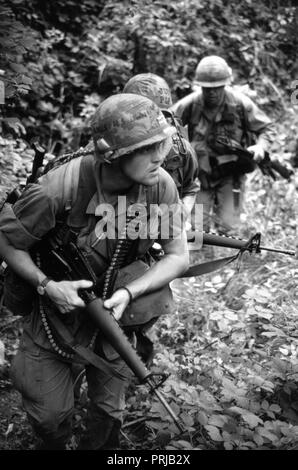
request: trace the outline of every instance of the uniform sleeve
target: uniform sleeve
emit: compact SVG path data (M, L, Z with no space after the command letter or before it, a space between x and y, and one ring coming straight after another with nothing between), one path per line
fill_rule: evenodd
M165 170L161 168L161 172L159 186L159 201L160 215L158 239L162 245L176 238L180 238L181 234L184 229L185 219L185 210L180 198L175 184L172 178Z
M182 198L189 195L195 195L200 189L200 183L198 179L198 173L199 169L198 160L194 150L189 142L185 139L182 140L186 148L187 152L184 158L183 175L183 183Z
M274 129L273 124L271 120L251 99L245 95L241 94L241 98L246 111L247 123L248 130L253 133L257 136L257 140L259 144L263 145L265 151L268 147L268 144L272 141Z
M50 172L39 179L37 183L32 184L27 187L17 202L12 207L7 203L0 215L0 230L15 248L23 250L28 250L56 225L56 216L64 211L66 203L71 198L71 186L68 191L65 184L73 173L71 173L72 166L65 164L59 168Z

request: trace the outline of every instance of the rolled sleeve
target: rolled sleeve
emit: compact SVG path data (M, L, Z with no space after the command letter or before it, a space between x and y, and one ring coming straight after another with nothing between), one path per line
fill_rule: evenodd
M0 220L0 231L5 235L8 240L15 248L27 250L31 246L40 240L36 237L29 232L28 231L17 217L11 205L6 204L2 210Z
M55 227L57 215L64 213L69 204L75 198L74 189L78 184L79 171L81 160L80 157L69 162L39 178L38 182L27 186L20 198L12 207L7 204L0 215L0 230L14 247L18 249L27 250L40 241L42 237Z
M268 146L272 141L274 133L274 127L272 121L250 98L244 95L241 95L242 101L245 108L246 109L248 130L256 135L258 139L258 143L262 144L266 150Z
M45 234L55 226L55 209L54 205L45 193L44 188L36 184L28 187L14 206L6 205L1 213L0 220L0 230L5 235L8 240L15 248L20 249L27 250L40 240L44 234Z

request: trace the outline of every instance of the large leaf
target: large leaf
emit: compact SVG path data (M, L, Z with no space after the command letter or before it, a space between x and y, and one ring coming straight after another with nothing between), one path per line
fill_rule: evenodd
M262 424L263 420L254 414L247 410L236 406L233 406L229 408L228 409L229 412L234 413L240 415L243 419L251 428L255 428L258 424Z

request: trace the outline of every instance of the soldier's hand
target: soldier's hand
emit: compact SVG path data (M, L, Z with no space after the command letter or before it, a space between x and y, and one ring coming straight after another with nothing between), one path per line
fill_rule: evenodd
M79 297L78 292L79 289L84 289L89 288L93 285L92 281L87 280L71 281L64 281L56 282L52 280L47 284L45 289L47 294L51 300L55 303L58 308L60 312L66 314L79 307L84 308L85 304L81 297Z
M116 290L112 296L104 302L104 307L110 309L112 309L113 313L114 316L116 320L119 320L124 312L130 301L130 297L128 293L125 289L121 289Z
M253 153L253 157L256 162L258 163L262 160L263 160L265 156L265 152L264 148L260 145L256 144L257 145L253 145L247 148L247 151Z

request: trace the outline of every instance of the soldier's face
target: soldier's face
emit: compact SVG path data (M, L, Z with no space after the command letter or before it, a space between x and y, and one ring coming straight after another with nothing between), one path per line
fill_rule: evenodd
M169 138L162 142L138 149L131 154L124 157L121 163L122 172L133 181L147 186L151 186L157 183L159 179L159 171L162 164L171 147L172 140Z
M224 94L224 86L220 86L222 87L202 87L202 91L204 100L205 103L211 107L212 107L216 106L220 104L223 98Z

